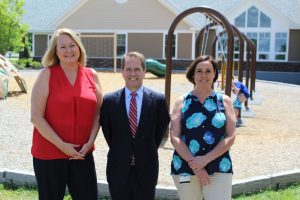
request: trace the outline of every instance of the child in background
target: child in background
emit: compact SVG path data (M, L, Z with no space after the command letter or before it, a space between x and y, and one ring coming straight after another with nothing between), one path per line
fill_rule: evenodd
M242 83L238 81L234 81L234 78L232 81L232 89L233 93L237 96L234 102L233 103L234 108L236 117L237 119L236 126L238 127L242 126L241 113L242 106L245 101L250 97L250 95L246 86Z

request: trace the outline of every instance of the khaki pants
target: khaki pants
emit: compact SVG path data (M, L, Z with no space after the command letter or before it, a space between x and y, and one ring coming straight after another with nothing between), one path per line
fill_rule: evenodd
M189 183L179 183L179 175L172 175L175 185L177 189L180 200L202 200L203 198L206 200L230 200L231 198L232 186L232 174L228 173L214 173L214 174L210 176L211 183L210 184L205 186L201 186L195 175L190 177L191 178Z

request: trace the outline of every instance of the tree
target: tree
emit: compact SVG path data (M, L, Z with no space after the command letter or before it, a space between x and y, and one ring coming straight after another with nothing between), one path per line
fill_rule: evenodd
M21 22L21 20L24 14L23 6L25 2L25 0L0 0L0 54L4 55L8 51L18 51L21 49L20 48L24 47L24 42L23 44L22 40L25 36L29 26L28 25Z

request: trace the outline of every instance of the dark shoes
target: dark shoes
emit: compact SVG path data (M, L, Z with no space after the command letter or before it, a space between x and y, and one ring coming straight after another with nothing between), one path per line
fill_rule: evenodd
M241 118L237 118L236 127L242 127L243 125L242 119Z

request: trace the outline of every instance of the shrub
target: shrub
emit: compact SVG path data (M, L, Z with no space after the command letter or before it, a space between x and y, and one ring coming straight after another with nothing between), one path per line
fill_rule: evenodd
M32 68L37 69L42 67L42 64L41 63L37 61L33 61L32 59L20 59L18 60L10 60L11 63L15 65L18 69L24 69L25 67L27 68L31 67Z
M42 64L40 62L36 61L31 61L30 66L35 69L38 69L42 67Z

